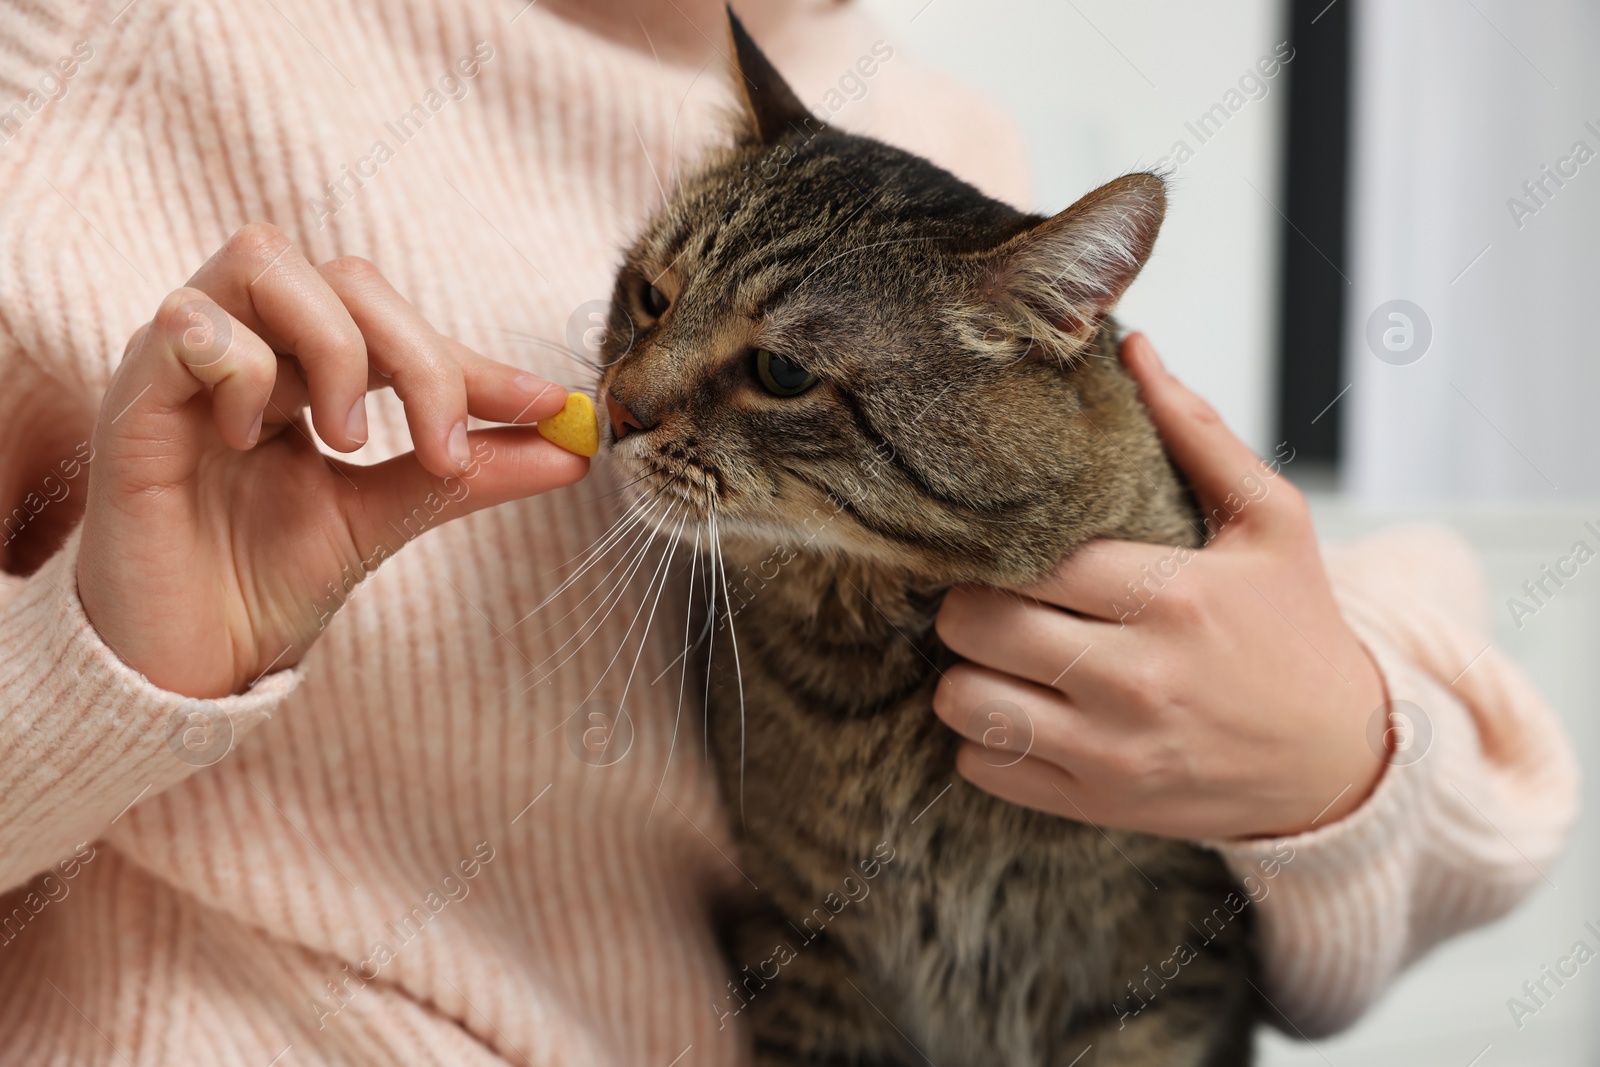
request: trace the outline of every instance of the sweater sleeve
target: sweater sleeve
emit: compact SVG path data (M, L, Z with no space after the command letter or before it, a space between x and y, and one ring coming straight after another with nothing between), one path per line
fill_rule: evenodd
M298 681L298 670L282 670L266 677L243 694L216 700L195 700L157 688L126 664L101 640L82 609L75 581L78 536L75 531L63 548L27 579L8 578L0 592L0 892L14 887L70 856L76 845L97 838L134 803L154 796L190 775L223 759L250 729L265 719Z
M1372 737L1390 729L1393 754L1374 792L1355 812L1335 823L1295 837L1223 843L1216 846L1257 901L1264 990L1275 1024L1304 1038L1327 1034L1354 1023L1401 970L1441 940L1508 913L1543 879L1562 845L1578 805L1578 767L1561 722L1518 668L1488 642L1482 574L1472 551L1455 535L1435 528L1399 528L1325 554L1344 615L1373 657L1388 691L1388 716L1368 725Z

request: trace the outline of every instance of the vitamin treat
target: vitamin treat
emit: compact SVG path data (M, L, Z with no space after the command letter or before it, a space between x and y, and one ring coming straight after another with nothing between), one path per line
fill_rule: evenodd
M545 438L565 450L586 457L593 457L598 453L599 427L597 414L590 397L581 392L571 392L568 397L564 409L558 413L540 420L536 424L538 432Z

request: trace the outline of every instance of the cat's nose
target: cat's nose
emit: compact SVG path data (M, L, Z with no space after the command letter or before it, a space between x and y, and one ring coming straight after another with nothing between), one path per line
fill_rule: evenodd
M632 430L644 430L648 428L622 403L618 400L611 390L607 390L605 397L605 404L615 440L620 441Z

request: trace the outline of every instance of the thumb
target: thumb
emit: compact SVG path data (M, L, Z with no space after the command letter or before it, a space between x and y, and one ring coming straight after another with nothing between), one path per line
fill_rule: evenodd
M1277 502L1290 494L1265 494L1264 480L1275 474L1227 427L1213 407L1167 371L1149 340L1141 333L1132 333L1123 341L1121 352L1123 364L1138 385L1152 419L1174 463L1187 478L1204 513L1211 514L1221 507L1226 515L1270 520ZM1257 501L1241 513L1241 501Z
M590 460L563 450L543 438L531 427L495 427L472 431L468 436L472 460L460 474L440 477L425 470L413 451L374 465L364 466L330 459L347 477L339 482L348 487L345 513L352 539L363 560L388 557L426 530L477 510L537 494L578 481L588 473Z

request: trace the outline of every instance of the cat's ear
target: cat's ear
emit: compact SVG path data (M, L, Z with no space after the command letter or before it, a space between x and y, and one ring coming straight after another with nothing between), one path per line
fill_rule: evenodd
M1138 173L1121 176L1086 195L1065 210L1006 242L992 254L987 282L1009 317L1022 320L1014 324L1038 350L1068 360L1093 340L1105 315L1112 309L1149 257L1165 213L1165 182L1155 174Z
M733 57L735 89L741 103L744 121L738 136L747 143L773 144L792 128L813 129L820 125L802 103L749 35L730 7L726 8Z

